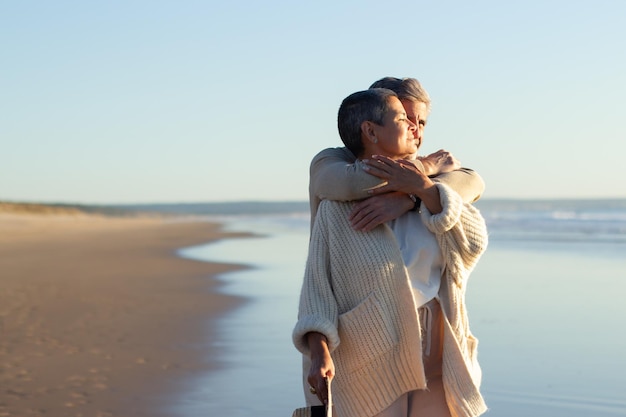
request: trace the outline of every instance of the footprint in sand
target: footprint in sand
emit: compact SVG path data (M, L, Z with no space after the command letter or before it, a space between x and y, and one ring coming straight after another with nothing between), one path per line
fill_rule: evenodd
M71 392L69 396L75 399L85 399L88 395L87 393L83 392Z
M27 395L25 392L13 389L8 389L4 392L6 392L6 394L16 397L23 398L27 397Z

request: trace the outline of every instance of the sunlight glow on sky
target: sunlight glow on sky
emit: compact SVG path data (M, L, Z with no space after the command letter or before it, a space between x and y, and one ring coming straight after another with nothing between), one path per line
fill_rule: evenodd
M291 2L137 1L85 2L60 0L3 2L0 7L0 200L45 202L108 203L177 202L252 200L307 200L309 160L321 149L342 144L336 132L336 110L344 97L387 75L419 78L434 102L421 153L426 154L444 147L481 174L488 186L484 198L571 198L626 197L626 122L626 2L602 0L596 2L535 0L517 3L497 1L401 2L345 1Z

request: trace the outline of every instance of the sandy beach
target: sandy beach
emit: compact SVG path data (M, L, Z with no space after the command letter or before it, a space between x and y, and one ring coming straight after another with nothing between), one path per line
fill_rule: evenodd
M211 361L212 342L209 319L236 306L242 300L213 292L220 283L211 277L238 266L193 261L176 256L176 249L226 237L217 224L188 220L176 221L155 217L108 217L64 210L47 213L31 213L0 208L0 417L11 416L81 416L90 417L123 416L134 417L171 415L167 410L176 393L184 389L186 377L220 365Z

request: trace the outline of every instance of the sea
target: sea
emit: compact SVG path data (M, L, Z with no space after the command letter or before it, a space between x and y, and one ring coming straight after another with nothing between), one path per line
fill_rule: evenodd
M626 200L484 200L475 203L487 221L489 232L489 247L470 277L467 298L471 329L479 339L479 359L483 369L482 391L489 408L488 417L592 417L626 416ZM296 320L298 297L307 255L309 232L309 216L307 203L277 203L246 202L234 203L161 206L160 210L199 215L207 220L221 222L225 231L251 232L251 237L227 239L179 250L180 256L204 261L243 264L247 268L218 276L223 293L241 297L245 302L218 318L211 335L206 335L219 369L192 378L174 403L172 415L178 417L228 416L263 417L291 416L293 410L304 405L300 356L291 343L291 331Z

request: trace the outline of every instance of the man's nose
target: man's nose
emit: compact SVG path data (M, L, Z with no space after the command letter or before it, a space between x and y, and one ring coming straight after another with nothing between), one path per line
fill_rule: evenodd
M421 138L423 131L423 130L422 126L416 125L416 128L414 133L415 137L419 137Z

